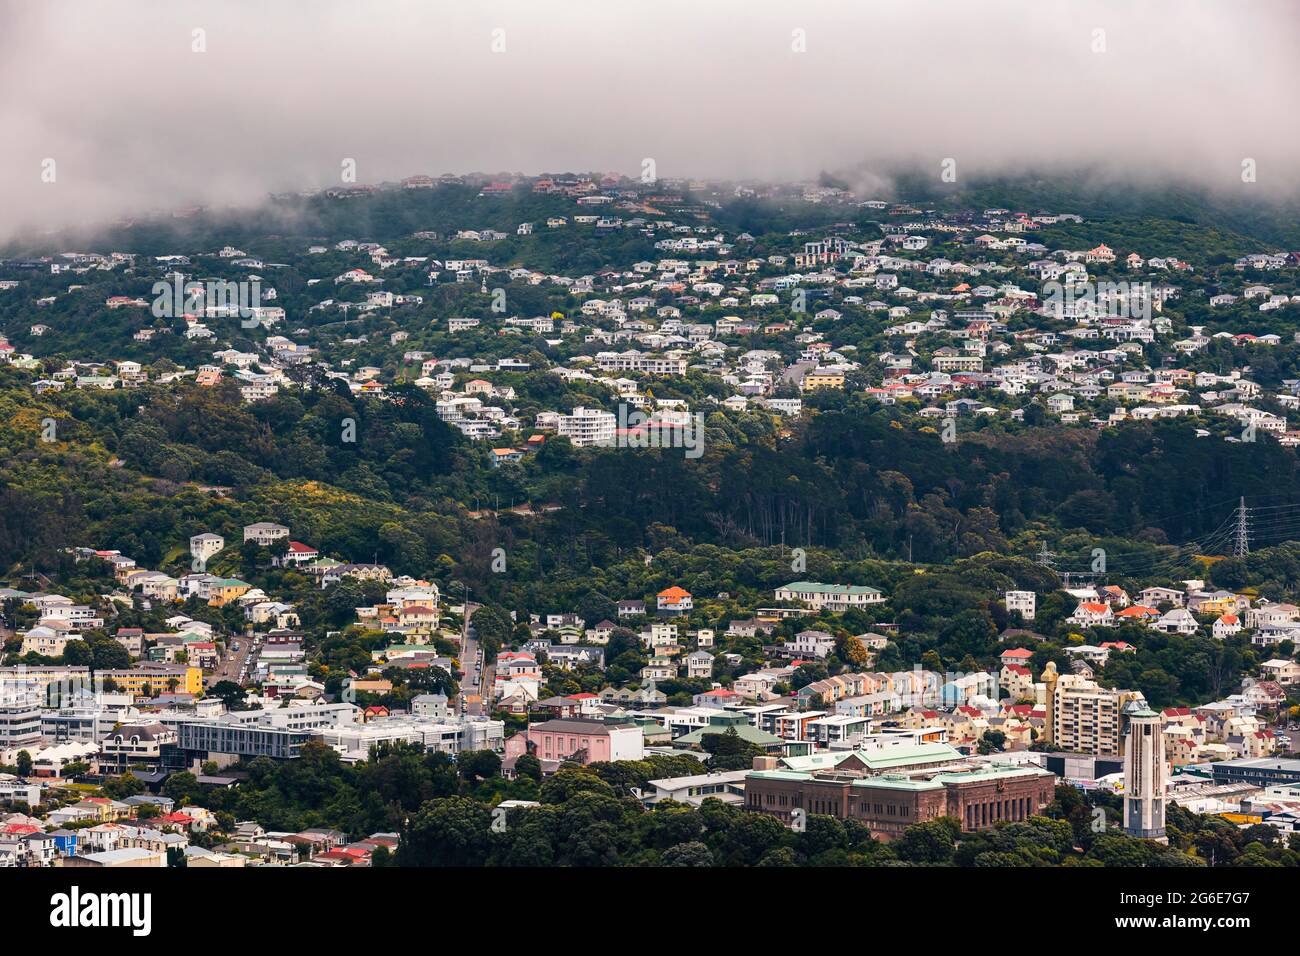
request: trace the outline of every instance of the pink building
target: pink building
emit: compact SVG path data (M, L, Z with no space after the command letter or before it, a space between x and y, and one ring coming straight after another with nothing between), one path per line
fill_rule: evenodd
M642 759L644 755L644 734L639 726L628 724L613 724L600 721L576 719L557 719L531 725L526 729L527 740L540 760L566 760L580 751L585 751L584 763Z

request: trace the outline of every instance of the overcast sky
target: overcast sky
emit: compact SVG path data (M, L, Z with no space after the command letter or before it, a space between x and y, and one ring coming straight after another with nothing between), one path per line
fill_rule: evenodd
M860 163L881 170L909 163L938 177L943 159L954 158L958 177L998 171L1101 163L1121 179L1182 180L1239 190L1243 159L1256 160L1259 192L1292 191L1300 181L1300 126L1295 103L1300 84L1300 9L1288 0L469 0L220 0L0 1L0 235L187 205L255 202L269 191L339 184L342 160L355 159L358 182L381 182L416 173L593 170L639 173L643 159L654 158L659 176L806 177ZM41 181L46 160L54 160L54 182ZM207 51L194 53L196 29Z

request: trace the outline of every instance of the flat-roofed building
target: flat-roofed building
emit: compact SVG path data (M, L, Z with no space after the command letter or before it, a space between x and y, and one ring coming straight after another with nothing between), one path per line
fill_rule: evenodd
M1055 776L1039 768L998 766L954 767L936 771L866 775L847 770L842 765L830 771L804 772L786 769L757 770L746 776L745 809L772 814L787 823L794 821L796 809L804 815L821 814L863 822L877 839L890 840L901 836L906 827L944 817L953 817L966 832L988 829L1000 822L1024 820L1041 812L1053 799Z
M1286 785L1300 785L1300 759L1265 757L1259 757L1215 762L1209 765L1215 782L1224 784L1245 782L1259 787L1270 787Z
M1043 676L1046 712L1044 741L1055 745L1059 750L1100 755L1117 755L1123 752L1125 720L1123 710L1129 702L1142 699L1137 691L1103 688L1095 682L1077 674L1058 675L1054 663L1049 662Z
M743 804L745 778L752 771L748 769L736 770L660 779L649 781L646 789L637 794L645 806L651 806L664 801L669 801L696 806L700 805L704 799L715 798L727 803Z

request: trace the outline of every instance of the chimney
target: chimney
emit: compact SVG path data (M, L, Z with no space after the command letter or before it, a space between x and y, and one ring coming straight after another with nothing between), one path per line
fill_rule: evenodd
M752 769L756 771L762 771L775 770L777 767L777 758L772 756L761 755L753 757L753 765Z

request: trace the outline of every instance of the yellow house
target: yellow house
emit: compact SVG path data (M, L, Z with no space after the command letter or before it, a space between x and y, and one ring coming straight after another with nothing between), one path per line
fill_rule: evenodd
M385 679L372 679L368 680L353 680L350 685L351 689L357 692L365 692L379 694L386 694L391 692L393 688L392 683Z
M844 373L819 369L807 372L802 379L800 386L803 391L809 391L820 388L843 389L845 382Z
M1235 614L1238 609L1238 601L1236 595L1231 595L1205 601L1196 608L1197 613L1204 614L1211 614L1217 617L1226 614Z
M251 589L251 584L235 579L222 579L212 582L209 586L209 606L219 607L236 600Z

